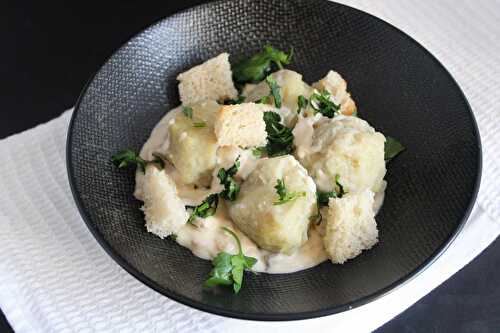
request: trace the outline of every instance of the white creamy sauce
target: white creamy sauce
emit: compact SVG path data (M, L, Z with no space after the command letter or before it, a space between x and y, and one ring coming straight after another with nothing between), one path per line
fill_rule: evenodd
M315 125L319 122L325 118L319 113L315 114L317 115L305 117L301 114L298 117L297 122L292 132L294 136L294 144L296 148L295 154L300 158L304 158L305 156L313 153L318 151L313 147L313 138Z
M290 255L275 253L260 249L255 243L239 230L229 217L226 204L223 200L219 200L219 204L215 215L205 218L196 218L195 223L198 227L187 224L177 232L177 243L191 250L194 255L203 259L212 260L221 250L233 254L237 253L237 246L233 238L220 229L224 226L235 231L241 242L244 254L248 256L255 257L258 261L252 269L256 271L276 274L281 273L290 273L313 267L328 259L321 236L324 222L318 227L312 223L308 233L308 241L294 253ZM195 188L191 185L186 185L181 182L177 171L170 165L166 165L165 171L176 183L178 195L186 205L194 206L200 204L209 194L221 192L223 188L216 176L219 168L230 168L239 155L240 167L236 177L245 180L255 167L258 159L254 157L251 150L245 150L234 147L219 148L217 155L217 165L213 173L211 189ZM153 130L150 137L143 147L140 154L143 159L152 159L152 153L157 152L165 154L169 144L168 131L168 125L175 121L174 117L180 112L181 108L176 108L166 114ZM300 155L300 148L307 152L312 145L313 124L318 121L317 117L300 118L294 131L297 150ZM136 174L136 188L134 194L139 200L143 200L143 174L139 170ZM374 210L378 212L383 202L385 181L382 190L375 195ZM326 216L326 206L322 211L323 216Z

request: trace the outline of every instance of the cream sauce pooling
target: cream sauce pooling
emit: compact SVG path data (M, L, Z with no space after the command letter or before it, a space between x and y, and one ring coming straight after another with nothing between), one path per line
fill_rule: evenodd
M321 236L321 228L311 224L308 234L308 241L294 253L290 255L275 253L260 249L257 245L237 228L230 218L224 201L220 200L218 208L215 215L204 219L196 218L195 223L199 228L187 224L178 231L176 240L178 244L191 250L194 255L203 259L211 260L220 252L237 253L237 248L234 239L226 233L221 231L221 227L225 226L235 231L241 242L245 255L254 257L258 260L253 269L258 272L275 273L290 273L313 267L328 259ZM245 180L255 167L257 160L253 155L251 151L233 147L219 148L217 155L217 165L213 174L212 185L210 189L196 188L192 186L183 184L174 168L169 165L165 166L166 171L176 184L179 197L187 205L197 205L212 193L218 193L223 189L216 176L218 169L231 167L238 156L240 157L240 168L236 176ZM165 154L169 144L168 131L168 126L173 122L175 117L182 109L176 108L166 114L153 130L150 137L143 147L140 154L143 159L151 159L154 152ZM143 200L143 174L139 170L136 174L136 186L134 194L139 200ZM375 195L374 211L378 211L383 202L384 190ZM308 142L303 146L311 146ZM300 134L295 137L305 137ZM322 208L324 217L326 212ZM300 128L297 133L301 134ZM313 123L307 125L312 127Z

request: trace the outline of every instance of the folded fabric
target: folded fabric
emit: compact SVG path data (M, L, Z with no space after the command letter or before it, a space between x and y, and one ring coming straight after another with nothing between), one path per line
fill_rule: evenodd
M0 244L0 306L16 332L178 332L280 332L297 332L306 330L364 332L373 330L403 311L463 267L493 241L500 233L500 146L500 111L497 107L500 103L500 32L496 23L500 21L500 3L483 1L457 4L449 0L437 2L401 2L394 0L380 2L368 1L342 1L376 14L401 28L421 42L443 62L461 85L471 104L479 124L483 147L483 181L476 206L462 232L441 257L420 275L391 293L369 304L343 313L321 318L283 323L246 321L219 317L184 306L153 291L128 274L109 257L91 235L81 218L73 201L66 174L65 157L66 134L71 111L48 123L0 141Z

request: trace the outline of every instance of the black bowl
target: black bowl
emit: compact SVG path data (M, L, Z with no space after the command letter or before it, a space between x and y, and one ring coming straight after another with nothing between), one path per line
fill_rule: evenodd
M87 225L104 249L126 270L147 285L166 296L199 309L221 315L254 320L293 320L327 315L361 305L385 294L421 272L443 252L464 225L474 202L478 188L481 166L480 139L474 118L465 97L451 76L432 55L407 35L377 18L349 7L325 1L236 0L215 2L189 9L167 18L138 35L116 52L99 71L83 92L72 118L67 145L68 172L75 200ZM345 76L362 117L383 133L400 139L408 149L388 165L386 202L377 217L381 240L376 247L343 265L324 264L291 275L246 274L244 289L236 296L230 290L204 291L201 285L211 268L211 262L194 257L189 250L146 232L139 202L133 198L134 179L132 171L119 171L110 164L111 155L124 148L140 149L154 126L167 111L179 104L175 76L184 70L224 51L230 52L232 60L258 51L266 42L283 49L295 48L295 59L290 68L303 73L306 82L313 82L326 74L329 69L335 69Z

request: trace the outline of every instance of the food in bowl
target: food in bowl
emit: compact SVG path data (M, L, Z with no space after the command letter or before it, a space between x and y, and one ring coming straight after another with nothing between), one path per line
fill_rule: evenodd
M262 51L231 66L228 53L224 53L178 75L181 105L168 112L155 127L139 154L127 149L112 157L118 167L137 165L135 197L142 201L147 230L162 238L170 237L200 258L212 260L214 267L205 283L207 287L230 285L237 293L242 286L244 270L267 273L291 273L315 266L328 259L335 264L342 264L374 246L379 239L375 216L383 201L385 186L386 162L404 149L397 140L387 138L358 116L355 102L347 90L347 83L338 72L329 71L324 78L311 85L303 81L301 74L284 68L293 56L267 45Z

